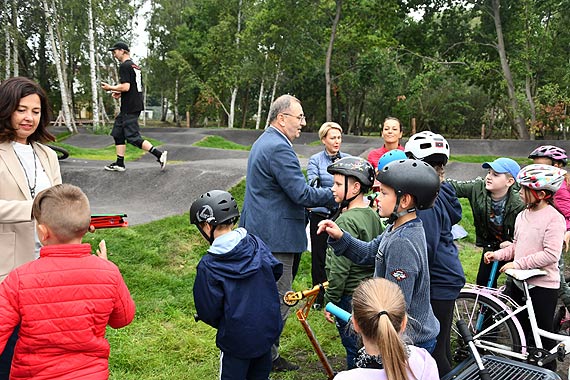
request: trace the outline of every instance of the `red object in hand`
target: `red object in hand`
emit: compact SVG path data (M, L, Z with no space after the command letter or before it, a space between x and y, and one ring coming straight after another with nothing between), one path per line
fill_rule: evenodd
M107 228L128 227L128 222L124 219L128 216L125 214L95 214L91 216L91 227L95 229Z

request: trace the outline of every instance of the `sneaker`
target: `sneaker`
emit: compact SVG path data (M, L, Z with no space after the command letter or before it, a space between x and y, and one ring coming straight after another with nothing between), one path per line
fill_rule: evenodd
M119 165L115 162L112 163L104 167L105 170L112 171L124 172L126 170L125 166L121 166Z
M159 164L160 162L161 170L164 170L166 166L167 162L167 151L164 151L161 155L161 156L158 160Z
M299 369L299 366L289 362L285 359L281 357L276 358L278 359L273 360L272 365L272 372L278 372L295 371Z

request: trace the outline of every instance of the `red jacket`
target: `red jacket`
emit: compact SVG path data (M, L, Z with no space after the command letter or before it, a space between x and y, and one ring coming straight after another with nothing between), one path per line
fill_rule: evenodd
M92 380L109 379L108 362L110 347L105 337L106 325L116 328L127 326L134 318L135 306L125 283L116 265L91 254L90 244L68 244L41 247L40 259L25 264L13 270L0 285L0 353L4 348L7 340L15 327L20 324L19 338L16 345L11 371L10 379L75 379Z

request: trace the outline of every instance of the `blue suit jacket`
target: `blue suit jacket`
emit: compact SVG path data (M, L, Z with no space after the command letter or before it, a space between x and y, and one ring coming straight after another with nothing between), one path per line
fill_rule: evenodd
M245 197L240 222L240 226L244 227L251 233L261 238L269 247L272 252L304 252L307 247L307 241L305 229L305 207L332 206L336 205L331 190L322 188L313 188L308 185L302 172L298 158L286 137L273 127L268 127L253 145L248 160Z

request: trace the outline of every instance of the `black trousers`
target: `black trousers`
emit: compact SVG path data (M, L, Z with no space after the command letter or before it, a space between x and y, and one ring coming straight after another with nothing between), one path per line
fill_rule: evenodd
M440 324L440 329L432 356L435 360L437 364L440 378L442 377L452 370L452 362L450 338L454 310L455 300L432 300L430 302L434 313Z
M325 216L314 213L310 213L309 217L310 227L311 251L311 268L312 284L315 285L326 281L327 279L325 268L325 263L328 234L324 233L317 235L318 223L327 218Z
M9 380L9 376L15 347L18 337L19 327L18 325L14 330L12 334L9 338L3 351L0 356L0 380Z

